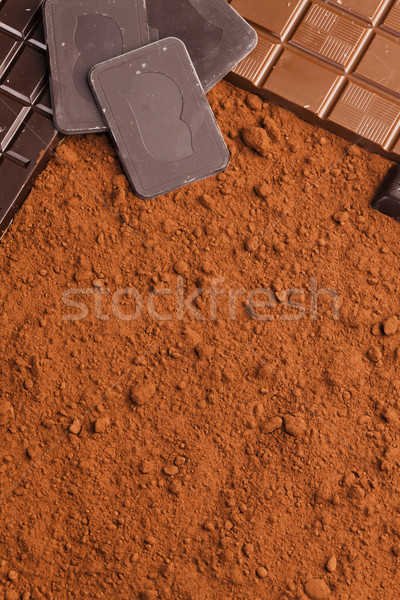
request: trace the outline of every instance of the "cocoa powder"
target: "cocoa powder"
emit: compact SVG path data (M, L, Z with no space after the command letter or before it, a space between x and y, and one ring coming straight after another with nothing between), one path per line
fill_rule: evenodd
M399 596L400 519L398 514L399 468L399 348L397 283L399 263L400 231L398 223L370 209L370 200L390 163L222 82L208 96L233 156L226 173L149 202L137 199L132 193L107 135L68 138L57 150L0 245L1 279L0 447L1 491L0 516L0 596L7 600L29 599L302 600L315 598L394 600ZM144 302L140 316L135 317L140 299Z

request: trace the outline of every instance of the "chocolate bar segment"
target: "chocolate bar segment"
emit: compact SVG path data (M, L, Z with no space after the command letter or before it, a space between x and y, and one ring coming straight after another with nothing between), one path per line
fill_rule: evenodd
M257 41L256 33L237 12L230 7L225 0L146 0L151 42L170 37L176 37L184 42L195 67L205 92L207 92L246 56L254 49Z
M269 100L294 111L303 118L392 159L398 159L400 155L400 0L293 0L289 3L278 0L231 0L231 4L256 28L259 40L257 47L229 76L230 81Z
M391 32L396 34L400 34L400 1L397 0L390 10L383 23L383 28L387 29Z
M42 33L41 0L4 0L0 5L0 235L4 232L29 191L32 183L45 165L53 149L61 139L53 124L51 107L49 99L46 51Z
M149 39L144 0L59 0L47 0L44 11L46 35L50 60L50 80L54 111L54 122L59 130L67 134L106 131L107 129L89 87L87 78L89 71L94 65L147 44Z
M256 29L267 30L274 34L280 39L285 39L296 24L297 18L308 3L307 0L292 0L291 2L276 0L271 1L251 0L235 0L231 2L231 6L237 10L246 20L256 25Z
M336 7L343 9L353 16L366 19L368 22L376 24L376 19L382 16L387 8L388 4L385 0L328 0L328 3Z
M229 162L229 152L222 137L184 43L175 38L168 38L105 62L93 68L90 75L90 82L115 142L127 175L137 195L143 198L151 198L220 172L226 168Z
M391 217L400 222L400 165L398 164L392 166L378 190L372 203L372 207L384 214Z
M32 27L33 23L38 20L39 15L38 11L42 4L42 0L3 0L2 5L0 5L0 14L1 28L19 37L24 38L28 32Z

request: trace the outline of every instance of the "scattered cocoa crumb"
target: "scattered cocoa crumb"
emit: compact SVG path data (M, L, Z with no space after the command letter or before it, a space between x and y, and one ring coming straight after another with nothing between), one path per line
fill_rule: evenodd
M377 336L382 335L383 332L382 329L381 325L378 323L376 323L372 326L371 331L372 335Z
M32 380L29 378L24 381L24 387L26 390L30 390L32 389L34 384Z
M335 572L337 567L337 560L335 556L331 556L328 560L326 566L327 570L331 573Z
M388 336L393 335L397 332L399 323L398 320L397 316L394 315L389 317L383 322L383 329L384 333Z
M27 456L31 459L35 459L38 455L38 450L36 446L29 446L26 450Z
M262 101L260 97L254 94L248 94L246 98L246 102L247 106L253 110L258 111L262 109Z
M375 346L370 348L367 352L367 356L371 362L375 363L379 362L382 358L382 353L380 349Z
M110 419L107 417L99 417L94 423L94 429L95 433L103 433L107 430L110 425Z
M250 558L253 556L254 552L254 547L252 543L245 543L243 547L243 551L245 555L249 558Z
M330 597L330 589L324 580L319 578L315 578L308 581L305 585L305 591L308 596L313 600L324 600Z
M81 423L79 419L75 419L69 427L69 431L71 434L78 435L81 430Z
M342 225L348 221L349 217L349 216L348 212L344 211L340 211L336 213L335 213L333 217L334 221L339 224Z
M171 476L175 475L179 472L179 468L175 465L174 464L170 464L163 467L163 471L165 475Z
M187 272L189 267L187 263L184 261L181 260L174 263L174 268L175 272L182 275L186 273Z
M258 184L254 187L256 194L260 197L264 199L268 198L271 194L271 189L269 185L265 182L260 182L262 183Z
M261 566L258 566L256 570L256 574L259 579L263 579L267 577L268 573L267 569L265 567Z
M211 195L204 193L198 197L198 201L206 208L209 210L214 210L216 205L215 200Z
M283 420L286 433L294 437L298 437L302 436L305 432L307 427L305 420L300 416L286 415Z
M145 474L151 473L153 469L153 465L151 461L144 460L139 463L139 469L140 473Z
M157 600L157 592L154 590L143 590L145 591L141 591L139 595L140 600Z
M267 156L270 150L270 139L264 129L260 127L254 126L252 127L243 128L241 133L244 144L265 158Z
M392 424L397 424L399 421L399 413L392 407L384 407L381 413L381 414L385 421Z
M266 433L271 433L277 430L282 428L283 422L282 418L277 416L272 418L271 418L266 421L262 423L261 428L262 431ZM286 426L285 424L285 428L286 430Z
M156 392L155 385L151 382L149 382L144 384L132 387L130 393L130 397L133 403L138 406L144 405L152 399Z
M245 242L245 248L248 252L252 252L258 248L259 242L258 238L255 236L251 237L249 237Z
M270 139L275 142L280 142L281 138L281 132L278 126L275 121L271 118L267 116L263 119L262 124L263 126Z
M5 426L10 424L15 417L15 415L13 407L9 401L0 399L0 425Z

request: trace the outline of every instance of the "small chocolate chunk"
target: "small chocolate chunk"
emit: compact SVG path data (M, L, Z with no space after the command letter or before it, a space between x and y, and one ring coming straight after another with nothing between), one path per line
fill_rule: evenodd
M400 222L400 164L396 164L391 167L379 188L372 202L372 207L382 213Z

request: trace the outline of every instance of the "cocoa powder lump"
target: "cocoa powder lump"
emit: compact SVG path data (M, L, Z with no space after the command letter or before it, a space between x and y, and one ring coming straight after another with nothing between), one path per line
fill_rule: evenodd
M111 598L288 600L312 598L398 598L399 535L397 491L400 485L398 451L399 382L398 374L399 348L397 286L400 239L399 224L369 209L373 194L390 163L223 82L208 95L233 157L227 172L151 201L139 200L131 190L107 135L70 137L60 146L0 244L1 283L0 436L1 503L0 508L0 598L31 599Z

